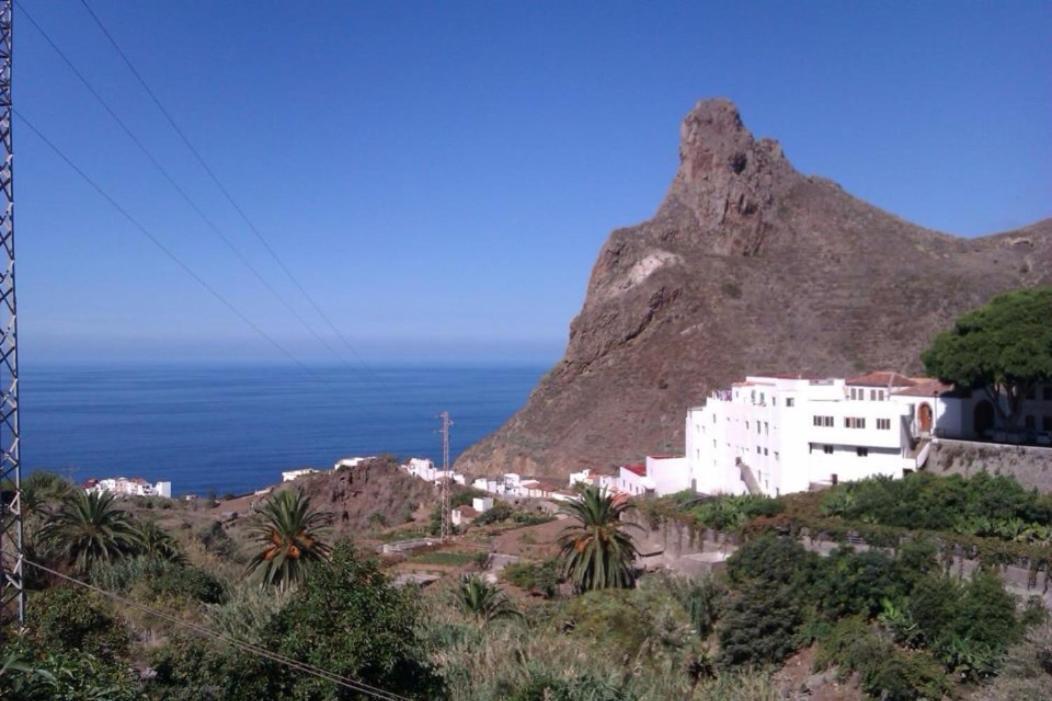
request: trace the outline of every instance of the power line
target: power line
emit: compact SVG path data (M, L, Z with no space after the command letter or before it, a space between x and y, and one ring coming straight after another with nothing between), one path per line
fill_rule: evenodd
M344 687L384 701L410 701L408 698L375 686L330 672L322 668L271 651L258 645L244 641L229 635L177 617L89 583L70 576L30 560L26 559L25 564L64 580L100 594L117 602L137 609L179 626L189 629L202 637L223 641L240 649Z
M16 109L12 108L13 113L43 142L93 189L182 270L249 327L278 350L312 378L316 374L280 343L249 318L222 294L198 274L97 183L53 142L44 135L32 122Z
M99 17L85 0L81 0L81 3L158 109L219 190L289 279L319 316L341 341L347 349L368 372L368 368L361 357L340 330L284 262L255 224L249 217L176 121L170 112L164 105Z
M228 236L224 234L214 222L193 199L105 99L21 3L16 0L15 5L36 29L71 71L130 139L214 234L228 247L235 256L252 274L287 310L310 333L328 350L341 361L345 362L344 358L314 328L275 287L270 284L259 271Z

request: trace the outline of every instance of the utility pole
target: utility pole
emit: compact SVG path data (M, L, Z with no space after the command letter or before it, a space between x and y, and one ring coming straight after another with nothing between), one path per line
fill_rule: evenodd
M442 461L444 478L440 483L440 497L442 517L441 526L441 535L443 542L452 535L452 529L450 509L450 493L452 477L450 473L449 458L449 429L453 424L448 411L443 411L439 416L441 423L440 432L442 436Z
M20 627L25 625L25 599L23 583L23 528L21 480L19 405L19 387L15 274L13 164L12 125L12 34L13 0L0 0L0 577L0 613L15 607Z

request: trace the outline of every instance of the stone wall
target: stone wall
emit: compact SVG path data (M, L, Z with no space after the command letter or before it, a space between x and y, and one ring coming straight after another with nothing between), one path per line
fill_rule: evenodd
M1014 477L1019 483L1029 488L1035 488L1044 493L1052 493L1052 448L996 445L975 442L941 439L933 445L925 469L939 476L958 474L966 477L984 471L994 474Z
M638 512L626 518L640 527L633 530L642 556L642 564L648 569L666 569L679 574L695 576L718 570L724 566L724 561L738 549L740 540L734 535L702 528L694 528L669 518L655 526L649 523ZM997 571L1009 592L1024 599L1033 596L1041 596L1047 608L1052 608L1052 579L1047 571L1031 572L1028 568L1011 565L999 567ZM970 577L980 565L979 561L957 556L950 562L944 562L947 573L961 578ZM800 540L805 549L826 556L842 544L828 538L802 536ZM858 552L871 549L864 543L851 544ZM884 549L890 555L894 553L889 549Z

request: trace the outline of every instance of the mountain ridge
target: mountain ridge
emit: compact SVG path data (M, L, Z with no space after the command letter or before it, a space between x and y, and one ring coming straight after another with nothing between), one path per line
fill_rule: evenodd
M958 315L1006 289L1052 283L1052 218L984 237L964 238L924 228L856 198L829 179L797 172L776 140L754 137L729 99L700 100L681 123L679 168L652 219L613 231L598 253L580 313L572 321L565 355L541 380L522 409L493 434L470 448L457 460L457 470L475 474L510 472L560 476L580 467L607 468L641 459L648 452L682 451L683 419L687 407L703 403L708 392L748 373L782 371L846 374L871 367L919 371L918 352Z

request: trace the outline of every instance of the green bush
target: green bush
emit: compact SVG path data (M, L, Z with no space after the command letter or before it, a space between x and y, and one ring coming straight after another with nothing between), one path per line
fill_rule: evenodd
M124 592L133 592L147 600L190 600L208 604L222 603L226 598L226 588L220 580L210 573L195 567L150 557L139 557L108 563L101 563L93 567L90 574L91 581L107 591Z
M872 550L857 554L849 548L838 548L827 557L820 559L816 568L816 596L821 613L835 619L846 615L861 614L869 618L881 612L883 600L898 598L903 588L892 559L880 552Z
M107 604L98 596L80 588L55 587L32 597L29 603L32 613L31 637L38 648L59 653L84 654L109 662L125 655L128 649L129 640L125 627L111 614Z
M777 664L800 647L799 631L805 619L805 611L799 592L789 585L767 580L760 580L746 584L729 597L729 604L723 614L717 627L720 645L719 663L726 666Z
M558 564L554 559L540 563L520 562L507 565L500 574L504 580L524 590L550 598L555 596L560 581L558 569Z

